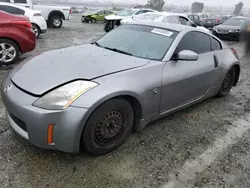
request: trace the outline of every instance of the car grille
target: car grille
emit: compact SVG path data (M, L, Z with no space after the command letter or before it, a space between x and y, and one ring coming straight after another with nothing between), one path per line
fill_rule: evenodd
M12 114L10 114L10 116L15 123L23 130L27 132L27 128L25 123L21 120Z
M220 33L225 34L229 33L229 30L225 30L217 29L217 32Z

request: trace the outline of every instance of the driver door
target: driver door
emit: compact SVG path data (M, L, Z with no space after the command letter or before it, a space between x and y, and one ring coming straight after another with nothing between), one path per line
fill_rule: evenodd
M99 11L96 15L96 19L99 21L103 21L105 16L105 12L103 11Z
M213 52L211 51L210 36L200 32L195 32L191 31L184 36L180 42L177 48L173 57L177 57L178 53L183 50L190 50L197 53L199 55L199 59L195 61L176 60L172 60L166 63L163 70L162 85L162 95L161 99L160 112L163 114L185 105L191 103L205 95L207 93L215 79L215 72L216 68L214 62Z

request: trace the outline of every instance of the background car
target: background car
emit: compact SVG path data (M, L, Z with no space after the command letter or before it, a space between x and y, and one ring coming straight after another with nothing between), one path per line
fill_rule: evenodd
M95 23L98 21L105 21L105 16L107 16L113 14L115 14L110 10L103 10L96 12L92 14L88 14L84 13L82 16L81 20L84 24L84 22L90 23L88 22Z
M133 21L142 21L140 22L147 21L151 21L162 22L178 24L187 25L187 26L196 27L206 32L210 33L210 31L204 27L195 25L185 14L178 13L160 12L151 12L142 14L138 15L132 17L134 18L123 18L125 19L121 20L121 24L127 23Z
M187 17L195 23L196 25L201 26L202 26L201 21L201 19L204 19L202 18L197 14L187 14Z
M239 16L237 17L233 17L227 20L222 24L214 27L213 30L213 34L218 37L222 39L227 39L234 40L238 41L240 37L241 28L244 23L245 22L247 18Z
M196 28L177 24L161 23L152 21L122 25L93 43L45 52L30 59L18 67L4 79L1 89L1 98L6 108L7 120L14 131L29 142L41 148L59 150L67 152L79 152L81 146L94 155L104 154L113 151L123 144L128 137L132 129L140 131L150 122L213 96L224 97L228 95L233 86L237 84L240 73L240 67L239 60L228 46L215 37Z
M206 28L211 29L215 26L222 24L222 19L218 17L217 18L213 17L211 17L207 18L201 19L201 25Z
M8 3L4 3L0 2L0 10L4 11L11 14L19 15L23 15L27 16L30 20L32 24L32 28L34 32L35 33L37 38L42 34L47 32L47 24L44 18L41 14L41 11L37 11L27 8L24 7L19 5Z
M104 29L107 33L115 27L120 25L121 24L120 21L125 18L131 18L137 15L138 15L150 12L156 12L155 10L149 9L128 9L119 11L114 15L110 15L105 17L105 22Z
M3 64L10 64L17 60L21 52L22 53L23 53L31 51L35 48L36 44L36 38L35 34L32 30L32 26L28 18L24 16L18 16L6 13L7 12L0 11L0 63Z

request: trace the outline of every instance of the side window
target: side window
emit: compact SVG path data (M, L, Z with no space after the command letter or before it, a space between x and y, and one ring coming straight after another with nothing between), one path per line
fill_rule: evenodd
M193 19L196 21L200 20L199 16L195 15Z
M0 10L3 11L4 11L4 6L0 5Z
M185 50L190 50L195 52L198 54L206 53L211 51L210 44L210 36L207 35L203 33L194 31L190 31L192 32L187 33L182 39L179 44L175 52L175 54L178 54L180 51ZM198 41L200 42L197 42Z
M153 11L149 10L144 10L144 13L150 12L154 12Z
M163 21L164 22L177 24L181 24L181 22L179 18L179 16L168 16L164 18Z
M135 15L138 15L144 13L144 10L140 10L136 12Z
M104 11L100 11L96 14L104 14Z
M222 48L220 42L215 39L212 37L211 38L211 47L213 51L218 50L220 50Z
M194 19L192 15L189 15L188 18L193 21Z
M5 2L10 3L10 0L0 0L0 2Z
M27 4L27 0L14 0L14 3L20 3Z
M5 6L5 4L3 7L4 11L11 14L20 15L24 15L25 13L26 12L21 9L9 6Z
M188 19L184 17L180 17L181 24L186 25L188 25L189 21Z

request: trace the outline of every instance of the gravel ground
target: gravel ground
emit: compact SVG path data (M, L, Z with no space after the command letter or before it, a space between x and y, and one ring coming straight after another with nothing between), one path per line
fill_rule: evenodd
M47 187L60 188L64 187L73 188L79 187L86 188L127 188L158 188L186 188L190 187L211 188L225 188L229 187L242 188L250 187L250 117L250 78L250 67L249 63L250 57L244 56L241 44L228 43L237 49L240 55L242 64L242 73L238 86L234 88L227 98L211 98L201 103L149 124L141 133L132 133L127 142L119 149L105 156L93 157L84 152L77 154L69 154L61 152L43 150L30 145L13 134L7 123L4 112L4 106L0 102L0 187L22 188L42 188ZM21 57L23 58L45 51L89 42L103 35L103 24L82 24L78 15L74 15L73 21L65 23L63 29L51 29L39 39L36 50ZM0 79L2 80L7 71L0 71Z

